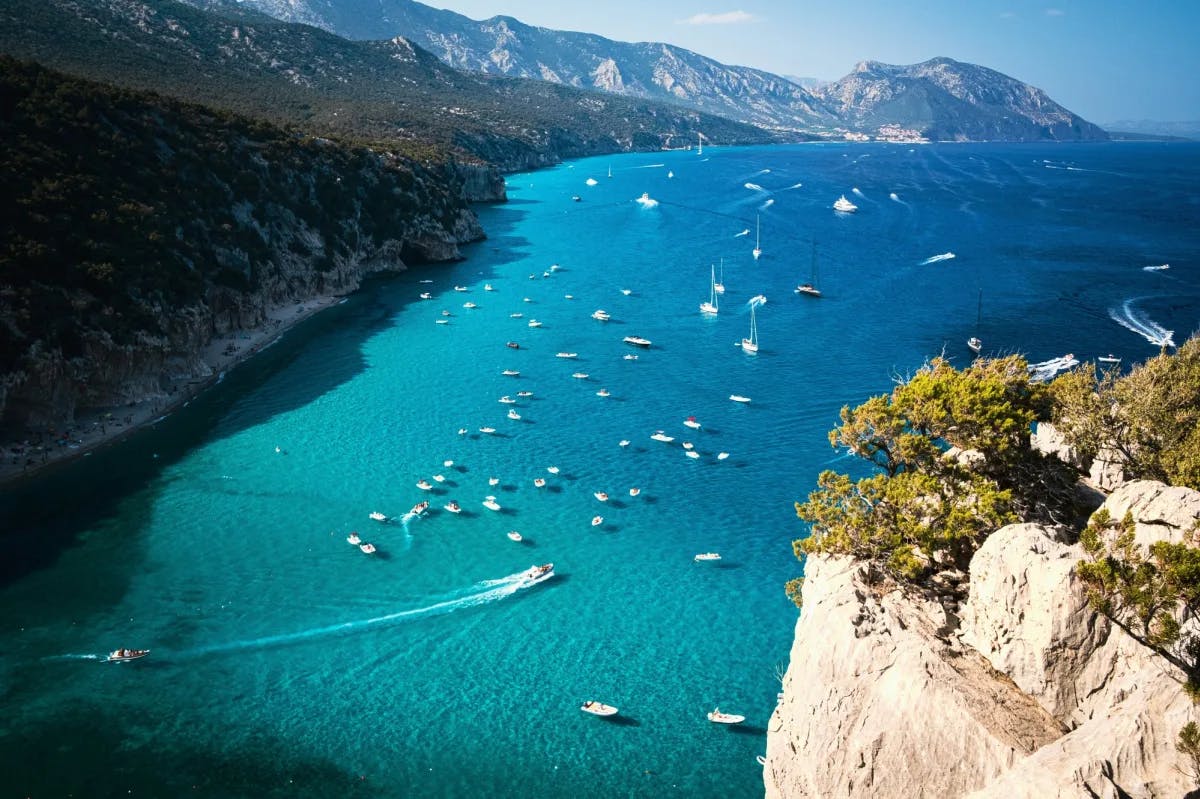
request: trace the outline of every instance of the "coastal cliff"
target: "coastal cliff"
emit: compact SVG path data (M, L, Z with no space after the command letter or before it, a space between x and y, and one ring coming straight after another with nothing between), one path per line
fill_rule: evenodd
M369 273L404 270L411 263L457 260L460 244L484 238L466 199L504 200L503 180L486 166L424 164L392 154L291 133L257 121L62 76L37 66L0 61L0 130L6 143L2 166L6 184L0 253L6 284L0 299L0 427L18 437L26 430L70 425L78 414L152 400L165 406L181 386L213 376L213 367L202 355L214 338L264 325L274 308L354 291Z
M1079 544L1066 544L1058 527L1014 523L993 532L970 560L969 573L942 572L931 589L880 587L867 581L861 563L847 557L809 556L803 588L803 606L780 699L769 724L764 781L768 798L863 796L1080 797L1180 797L1196 787L1185 756L1175 749L1175 734L1196 715L1181 672L1092 609L1076 568L1085 555ZM1180 540L1200 521L1200 492L1144 480L1123 483L1100 508L1113 518L1132 517L1137 545Z

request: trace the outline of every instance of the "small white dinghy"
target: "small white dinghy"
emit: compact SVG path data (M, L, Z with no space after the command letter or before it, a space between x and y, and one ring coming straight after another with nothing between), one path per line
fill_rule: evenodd
M515 542L520 542L523 540L523 536L517 531L514 530L507 533L507 537L511 540Z
M604 522L604 518L599 515L595 515L591 521L591 526L601 526Z
M581 705L580 710L597 716L606 717L615 715L619 712L617 707L592 700L588 700Z
M488 495L482 503L484 507L494 511L500 511L501 507L496 501L495 497Z
M751 398L741 395L735 394L731 394L728 398L732 401L742 403L747 403L751 402Z
M382 513L377 511L374 511L369 514L369 518L373 520L385 523L389 521L389 517Z
M694 556L694 562L713 561L717 561L721 560L721 554L713 552L709 552L707 553L701 553Z
M745 721L745 716L743 715L725 713L719 710L719 708L716 708L707 714L707 717L710 722L724 724L739 724Z

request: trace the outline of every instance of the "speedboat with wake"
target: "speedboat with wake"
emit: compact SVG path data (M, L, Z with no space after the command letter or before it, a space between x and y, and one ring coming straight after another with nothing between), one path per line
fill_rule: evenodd
M409 512L409 515L414 516L418 516L426 512L431 504L427 501L421 501L412 507Z
M151 650L147 649L125 649L121 648L109 653L106 658L106 662L126 662L144 657L149 654Z
M553 575L554 563L548 563L540 565L535 565L521 574L522 578L529 580L539 580Z
M603 717L608 717L618 714L618 708L597 701L589 700L584 702L580 709L584 712Z

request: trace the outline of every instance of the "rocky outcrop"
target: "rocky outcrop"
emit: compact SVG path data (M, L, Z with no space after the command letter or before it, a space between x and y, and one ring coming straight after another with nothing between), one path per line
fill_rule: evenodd
M484 164L473 164L457 162L452 165L454 182L461 186L461 195L467 202L488 203L501 203L507 201L506 187L504 179L495 166Z
M1020 523L994 532L971 560L968 596L958 620L926 595L892 590L880 595L862 582L860 565L845 559L809 558L803 592L804 604L781 697L769 729L764 781L767 797L965 796L995 799L1058 797L1180 797L1197 787L1174 743L1179 730L1200 715L1182 689L1182 673L1090 609L1074 568L1084 554L1060 530ZM1115 519L1133 513L1139 541L1180 540L1200 517L1200 492L1140 480L1120 487L1103 506Z

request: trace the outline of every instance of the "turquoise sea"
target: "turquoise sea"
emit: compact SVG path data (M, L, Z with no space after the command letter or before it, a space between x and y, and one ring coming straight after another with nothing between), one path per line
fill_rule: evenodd
M986 353L1024 352L1034 362L1115 354L1127 365L1156 353L1171 330L1180 343L1200 321L1200 145L1138 143L1083 145L812 145L657 153L593 159L509 178L510 203L479 209L489 240L465 249L466 260L382 279L295 329L185 408L128 441L0 494L0 793L13 796L750 797L762 794L760 755L797 619L782 585L801 571L790 542L806 532L793 510L824 468L854 468L825 439L843 404L860 402L940 353L967 364L966 338L978 332ZM712 264L722 264L725 289L717 318L701 317ZM751 297L761 294L758 355L742 353ZM423 498L433 503L427 516L391 525L369 520L371 510L397 517ZM99 662L114 647L151 647L151 656L126 665ZM810 276L812 239L818 253L820 300L793 293ZM709 724L704 714L715 707L747 716L740 728ZM587 698L619 706L613 721L579 712ZM519 574L544 561L556 564L553 578L533 585ZM352 530L379 548L371 557L345 541ZM860 208L851 216L830 210L842 193ZM756 215L761 221L762 259L752 259ZM646 351L621 343L630 334L654 341ZM457 516L440 509L451 498L465 509ZM534 392L509 407L499 397ZM720 562L692 562L712 550Z

